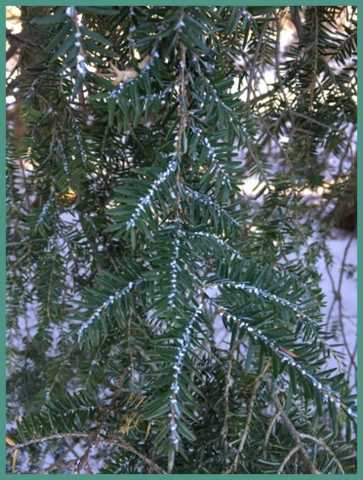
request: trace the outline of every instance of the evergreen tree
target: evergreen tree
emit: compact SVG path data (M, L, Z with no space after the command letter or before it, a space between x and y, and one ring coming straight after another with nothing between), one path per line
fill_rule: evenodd
M9 126L7 139L8 343L8 470L17 473L93 473L96 462L100 473L355 473L356 405L344 369L344 362L334 350L334 335L325 329L321 309L324 301L315 267L336 214L325 219L302 193L307 188L314 191L323 186L328 157L332 152L343 161L351 144L348 132L356 132L356 10L338 7L22 7L23 39L17 77L9 87L21 102L20 113L27 129L19 142L16 129ZM323 197L325 211L354 190L356 163L343 172ZM298 38L284 55L280 54L282 23L292 21ZM240 187L253 174L260 179L254 201L243 194ZM24 326L33 313L37 319L33 330L24 332ZM327 361L336 356L338 368L326 370ZM47 469L44 465L49 453L54 463ZM275 74L272 83L266 81L268 70ZM84 452L77 458L73 450L76 445ZM259 89L265 78L265 91Z

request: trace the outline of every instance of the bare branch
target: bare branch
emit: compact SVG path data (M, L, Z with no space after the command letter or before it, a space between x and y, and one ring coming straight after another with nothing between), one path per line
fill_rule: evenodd
M316 468L309 456L301 440L299 432L295 428L292 422L284 410L278 397L275 393L272 397L276 408L278 409L286 427L290 433L296 446L299 446L299 451L309 471L309 473L314 474L320 473Z
M300 447L299 445L298 445L291 449L287 455L284 459L279 468L277 472L277 474L281 474L283 472L284 468L290 459L293 455L295 453L299 451Z
M306 434L300 433L300 437L309 439L313 441L324 448L333 458L334 463L335 462L338 467L340 471L340 473L345 474L345 472L341 464L336 457L333 451L321 440L313 436Z

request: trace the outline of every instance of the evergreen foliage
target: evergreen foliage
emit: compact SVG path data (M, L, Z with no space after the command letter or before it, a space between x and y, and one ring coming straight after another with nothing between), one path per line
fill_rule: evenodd
M7 166L8 304L8 469L18 473L43 472L46 454L52 454L55 465L51 473L91 473L96 461L101 473L355 473L356 405L341 360L334 349L334 335L326 331L321 310L324 300L314 267L330 228L302 193L323 186L329 153L343 159L350 142L347 132L356 130L356 12L352 8L337 31L339 15L347 15L344 7L23 7L21 20L30 40L22 47L17 89L27 130L19 144L14 129L8 128ZM300 37L282 57L279 52L282 24L290 17ZM323 198L327 208L345 196L345 185L352 186L351 172L340 173L342 181ZM256 173L259 179L255 202L241 193L243 182ZM258 87L271 68L276 78L263 92ZM35 311L37 322L33 331L23 332L25 321ZM76 443L84 452L77 462L70 452ZM338 368L326 370L327 361L335 356ZM341 71L330 67L334 58ZM275 147L273 162L268 147ZM245 160L235 158L240 149ZM310 240L316 232L321 240Z

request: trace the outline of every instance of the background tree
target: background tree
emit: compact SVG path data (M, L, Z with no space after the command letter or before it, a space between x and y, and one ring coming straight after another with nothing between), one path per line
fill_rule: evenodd
M8 304L8 468L16 473L168 473L355 473L355 403L340 358L331 342L335 334L325 330L321 310L324 300L314 265L325 248L331 225L340 216L342 199L349 203L354 224L356 164L352 142L356 129L356 9L333 7L120 7L21 7L22 32L16 36L8 32L9 49L20 52L15 78L8 81L8 92L19 101L8 126L7 164ZM296 38L282 55L281 32L289 22ZM255 174L259 180L254 200L243 194L243 183ZM329 186L325 182L332 152L342 163ZM317 208L305 194L325 186L325 195ZM25 319L35 317L32 330L24 331ZM337 369L326 369L330 357L337 359ZM222 327L226 334L222 341L215 332ZM22 132L14 126L14 118L22 124Z

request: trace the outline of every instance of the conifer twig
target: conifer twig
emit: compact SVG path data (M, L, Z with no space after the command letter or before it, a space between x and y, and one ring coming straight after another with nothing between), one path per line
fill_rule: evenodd
M300 437L300 433L296 430L292 422L284 410L278 397L275 392L272 396L272 398L276 408L278 409L286 427L290 433L296 446L299 446L299 451L309 471L308 473L315 474L320 473L316 468L309 456L302 442Z
M55 434L27 441L20 444L15 444L14 446L7 448L6 453L6 455L10 454L16 450L19 449L23 448L27 446L55 439L63 438L68 437L83 437L88 438L90 434L89 433L79 432L68 432L70 433L65 433Z
M299 451L300 447L301 446L297 445L291 449L284 459L279 468L277 472L277 474L281 474L283 472L284 468L290 459L294 454L295 453Z
M266 433L264 441L263 449L262 453L262 457L265 459L267 455L266 456L266 452L269 441L270 436L272 432L272 430L276 422L280 416L280 411L277 409L269 424L269 426Z
M313 436L308 434L300 433L300 437L309 439L313 441L324 448L333 458L334 463L339 467L340 473L345 474L345 472L341 464L337 458L336 457L333 451L321 440Z
M246 422L240 441L235 458L232 465L227 469L225 473L233 473L236 471L240 457L242 453L249 431L251 421L255 403L257 393L261 380L261 375L255 382L251 395L249 403L248 412Z

